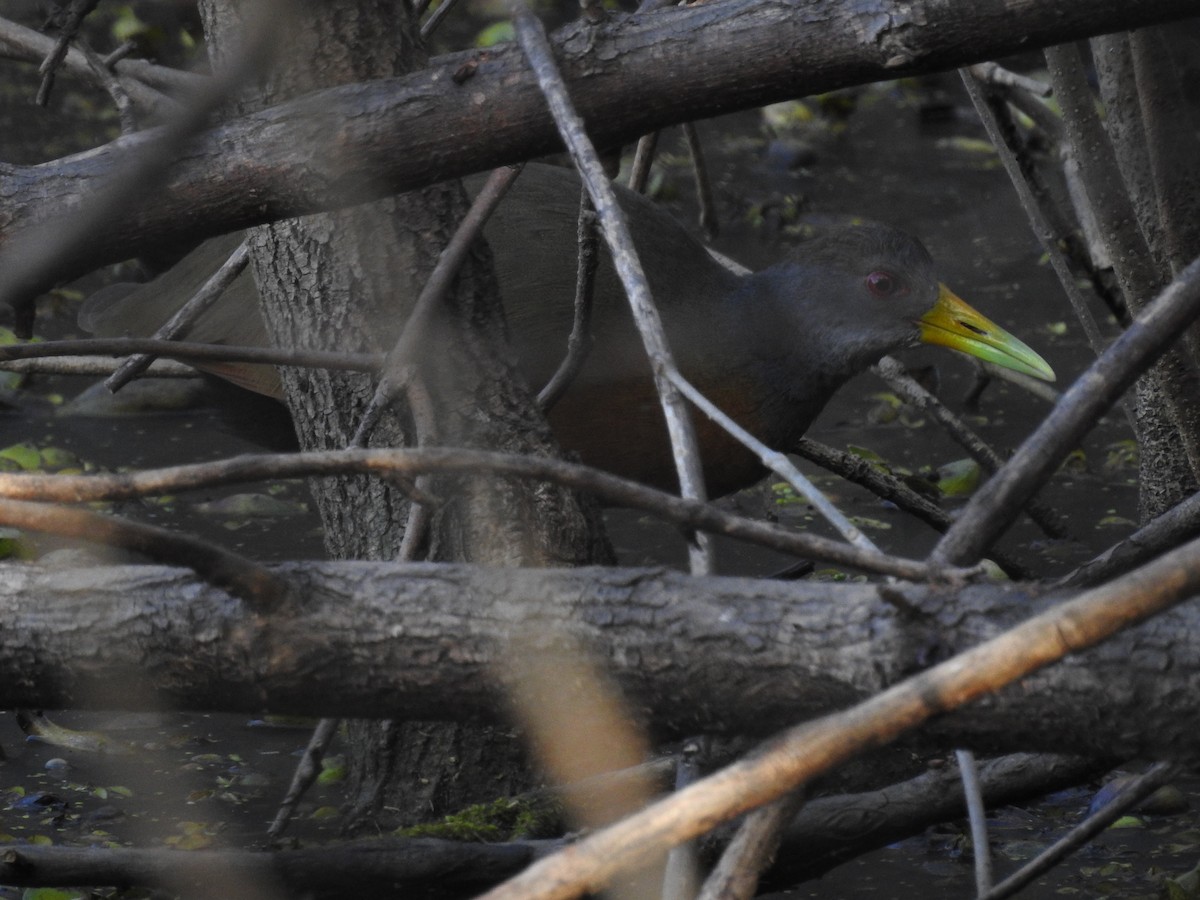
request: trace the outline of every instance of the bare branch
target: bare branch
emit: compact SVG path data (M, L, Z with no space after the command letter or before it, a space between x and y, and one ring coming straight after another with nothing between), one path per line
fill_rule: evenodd
M516 47L495 47L435 58L420 74L325 90L224 124L198 137L175 160L167 184L101 232L52 278L69 278L101 264L177 243L184 232L195 239L278 219L351 204L542 154L560 142L527 66ZM634 139L656 127L846 86L969 64L1070 39L1194 14L1194 0L1149 0L1133 5L1115 0L1087 0L1022 6L1019 18L1005 5L974 4L963 8L889 0L868 21L838 14L817 20L798 14L791 0L765 6L758 0L732 0L718 4L697 4L636 16L615 16L600 26L571 25L557 33L554 51L594 139L604 146ZM7 195L14 181L41 194L35 204L7 211L9 236L25 230L90 196L130 152L154 140L148 133L43 167L1 169L0 184ZM482 109L505 111L486 118L487 140L464 140ZM671 43L674 65L661 66L662 43ZM649 97L670 95L671 104L647 102Z
M278 610L291 598L291 588L287 580L246 558L202 540L140 523L131 522L87 511L25 501L0 499L0 523L9 526L88 540L141 553L161 562L189 567L209 583L228 590L262 612Z
M980 900L1000 900L1013 895L1089 842L1124 814L1132 810L1156 790L1185 771L1182 767L1169 763L1160 762L1155 764L1145 773L1124 786L1112 800L1012 875L985 892L979 891Z
M540 21L529 10L523 0L510 0L509 7L518 40L529 61L562 137L592 201L615 268L623 286L654 374L654 382L667 426L682 497L704 501L707 495L696 433L683 397L671 378L678 373L661 318L653 299L623 212L583 123L573 104ZM693 575L713 572L714 562L711 545L701 536L696 536L694 543L688 542Z
M274 478L354 473L409 478L421 472L487 472L517 477L543 479L580 490L591 491L610 504L645 510L689 529L702 529L791 553L912 580L940 579L960 580L973 574L971 570L958 570L901 559L735 515L710 504L684 499L581 465L547 458L493 453L465 449L423 448L412 450L348 450L273 456L243 456L224 461L133 473L82 476L0 473L0 494L10 497L75 502L103 499L118 499L197 488L213 484Z
M387 405L415 378L414 363L418 356L417 345L429 338L432 319L439 305L445 298L489 216L501 201L521 171L521 166L496 169L479 193L443 251L414 304L412 312L395 344L385 357L377 387L348 446L359 448L366 446L371 433Z
M920 411L929 413L984 471L993 475L1003 464L1003 459L957 416L936 397L905 372L903 367L895 358L885 357L872 369L907 402ZM1058 513L1032 499L1025 504L1025 511L1044 533L1053 538L1063 538L1069 536L1065 524Z
M561 853L541 861L482 897L486 900L566 900L603 889L619 872L635 868L668 848L708 831L713 825L774 800L818 774L864 750L897 737L937 715L1030 674L1069 653L1077 652L1192 596L1200 587L1200 543L1192 543L1142 570L1147 582L1133 576L1084 594L884 692L850 710L792 729L772 741L762 752L729 767L619 823L582 840L568 855Z
M56 357L0 360L0 370L29 374L85 376L110 376L120 367L118 362L90 356L62 356ZM175 361L158 359L154 361L142 376L152 378L197 378L202 376L196 368Z
M1018 508L1103 414L1153 361L1162 354L1200 313L1200 259L1196 259L1151 303L1126 330L1063 396L1059 404L1000 470L973 498L936 548L933 557L948 562L976 559L1014 519Z
M152 335L153 340L173 340L187 329L214 304L245 268L248 260L248 247L244 240L223 264L180 309ZM124 362L105 382L106 387L114 393L149 367L155 357L148 354L137 354Z
M0 362L80 355L127 355L140 353L182 360L244 362L351 371L377 371L383 359L381 354L357 353L310 350L291 350L263 347L253 347L138 338L118 338L43 342L0 346Z

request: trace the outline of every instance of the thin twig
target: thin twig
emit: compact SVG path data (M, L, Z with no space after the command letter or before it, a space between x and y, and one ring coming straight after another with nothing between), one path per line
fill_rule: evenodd
M872 370L906 401L921 411L929 413L984 471L993 475L1003 464L1003 459L959 417L909 375L898 361L890 357L883 357ZM1055 511L1031 499L1025 506L1025 511L1033 522L1048 536L1056 539L1069 538L1069 532L1061 516Z
M970 66L968 72L978 80L984 83L1016 88L1029 92L1041 97L1050 97L1053 92L1051 86L1047 83L1004 68L994 62L986 62Z
M989 106L995 113L1005 137L1003 144L995 144L1002 161L1005 154L1004 145L1009 146L1016 157L1019 171L1053 238L1051 245L1057 247L1075 271L1083 274L1110 314L1123 326L1129 323L1130 313L1110 271L1103 268L1089 250L1087 241L1078 232L1087 230L1089 221L1094 221L1094 216L1088 217L1086 205L1081 208L1078 226L1070 222L1043 178L1030 147L1031 141L1019 139L1016 122L1003 104L993 104L989 95ZM1077 179L1071 175L1072 166L1077 169L1069 149L1061 119L1044 104L1021 90L1004 91L1003 98L1010 107L1032 120L1034 128L1044 133L1041 139L1049 148L1057 148L1062 176L1070 193ZM1063 285L1078 291L1072 280ZM1035 231L1043 241L1036 224L1031 220Z
M1123 786L1110 801L1020 869L988 891L980 893L979 900L1001 900L1014 894L1088 843L1126 812L1133 809L1163 785L1183 772L1182 766L1168 762L1158 762L1151 766L1145 773Z
M274 348L157 340L144 338L113 338L44 342L0 346L0 362L54 357L90 355L106 356L142 353L174 359L219 362L245 362L313 368L324 368L342 371L375 372L379 370L384 358L382 354Z
M132 101L126 88L110 69L108 65L86 42L81 40L78 48L83 52L97 79L112 99L117 111L122 135L131 134L137 130L137 124L134 114Z
M440 4L437 8L422 25L420 31L420 39L425 42L446 18L458 2L458 0L441 0Z
M0 523L9 526L83 539L142 553L158 561L189 567L202 579L240 598L254 609L264 613L275 612L285 607L291 596L291 589L288 581L249 559L197 538L80 509L9 499L0 499Z
M790 553L912 580L964 581L972 577L977 570L950 569L854 548L845 543L798 532L753 519L733 515L712 504L681 498L580 464L547 458L452 448L425 448L405 450L348 450L276 455L247 455L221 461L138 472L73 476L0 473L0 496L62 502L120 499L256 480L344 474L370 474L379 477L413 477L422 472L453 473L491 472L498 475L545 480L579 490L592 492L608 504L646 511L684 528L705 530Z
M971 751L959 749L955 751L968 812L968 818L972 840L976 894L981 896L989 890L993 883L993 869L983 796L975 756Z
M412 482L413 494L403 535L396 557L399 562L411 562L422 558L422 547L427 547L434 510L438 502L431 494L431 475L423 472ZM416 433L416 444L419 449L438 444L438 435L434 401L421 378L417 377L410 380L406 388L406 397ZM405 484L400 484L401 490L405 489Z
M882 692L848 710L791 729L773 739L766 748L608 828L587 837L565 852L546 858L482 896L481 900L568 900L601 890L621 872L636 869L673 845L692 838L747 811L766 804L858 754L891 741L944 713L1024 678L1071 653L1080 652L1121 631L1194 596L1200 589L1200 542L1194 542L1127 577L1087 593L1032 618L1005 633Z
M248 244L244 239L215 273L209 277L196 293L150 336L158 340L172 340L185 331L213 305L244 270L249 258ZM156 357L149 354L137 354L124 361L116 372L104 382L109 391L115 393L145 370Z
M696 900L699 886L699 865L695 842L687 842L672 848L668 854L662 880L661 900ZM700 779L700 758L704 752L705 738L695 736L684 743L677 761L673 789L677 791L682 790Z
M543 414L548 413L562 396L584 365L594 343L591 331L591 324L596 274L599 264L598 220L585 188L581 188L580 204L577 226L578 261L572 329L568 337L566 355L554 374L538 394L537 403Z
M693 122L687 122L682 125L686 143L691 159L697 200L699 208L699 223L706 238L710 240L716 238L719 232L719 225L712 193L710 178L698 132Z
M321 773L321 762L329 745L336 735L340 719L327 719L319 721L312 734L294 773L288 789L267 832L267 836L273 840L279 838L287 828L297 804Z
M660 131L653 131L644 135L638 140L629 177L629 186L634 192L644 194L647 186L660 135Z
M51 50L39 66L38 73L42 78L35 100L38 106L47 106L49 99L49 95L55 80L55 72L68 51L70 43L77 35L84 19L97 7L99 0L69 0L65 10L61 11L60 33Z
M418 345L428 337L433 317L446 296L488 218L521 172L522 165L501 167L493 171L439 257L414 305L402 332L385 358L377 387L349 444L353 447L364 447L384 410L413 378Z
M137 44L131 40L126 40L120 44L101 58L104 68L111 72L117 63L128 58L137 48Z
M1022 166L1016 155L1012 140L1014 132L1011 120L1000 104L989 98L972 77L963 71L962 81L1012 184L1032 229L1043 247L1094 353L1098 356L1106 345L1092 314L1061 249L1060 237L1051 226L1051 220L1039 198L1046 199L1044 194L1035 194L1027 176L1029 169Z
M789 451L813 462L847 480L869 490L881 499L890 503L926 522L930 527L939 532L944 532L950 525L951 517L939 506L908 486L894 475L861 456L831 447L804 436L792 445Z
M876 550L874 543L856 526L806 478L784 453L772 450L740 426L710 401L678 372L670 372L672 382L686 398L742 445L757 455L764 466L783 479L811 504L842 536L847 542L861 549Z
M119 361L89 356L64 356L47 358L35 358L19 360L0 360L0 370L26 374L88 376L111 376L119 367ZM142 376L152 378L199 378L202 374L195 368L173 360L157 359Z
M706 495L697 439L683 397L669 380L669 373L676 368L666 340L661 318L654 304L623 213L581 119L575 111L541 23L529 10L523 0L510 0L510 7L517 39L529 61L558 128L595 206L617 273L625 288L635 320L649 358L674 453L681 491L684 497L703 499ZM712 547L704 537L697 535L695 543L689 542L689 554L694 575L713 571Z

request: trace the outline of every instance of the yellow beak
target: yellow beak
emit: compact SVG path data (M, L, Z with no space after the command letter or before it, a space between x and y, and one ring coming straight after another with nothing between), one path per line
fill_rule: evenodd
M1055 381L1055 373L1042 357L1020 340L995 324L964 302L944 285L939 285L939 294L933 308L918 320L921 341L928 344L945 346L1012 370L1046 381Z

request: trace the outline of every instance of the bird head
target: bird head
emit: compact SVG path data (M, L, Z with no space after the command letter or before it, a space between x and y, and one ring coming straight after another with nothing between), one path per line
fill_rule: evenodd
M863 369L888 352L922 343L943 346L1042 380L1054 381L1054 371L1034 350L961 300L936 277L931 256L918 240L899 230L878 224L835 228L797 248L797 260L787 267L792 325L807 335L809 351L827 360L826 370L840 369L845 377Z

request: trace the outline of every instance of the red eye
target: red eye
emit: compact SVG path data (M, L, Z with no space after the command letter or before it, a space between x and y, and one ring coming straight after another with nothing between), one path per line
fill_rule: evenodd
M866 279L866 285L873 295L880 298L906 293L908 289L901 280L890 272L879 270L869 274Z

